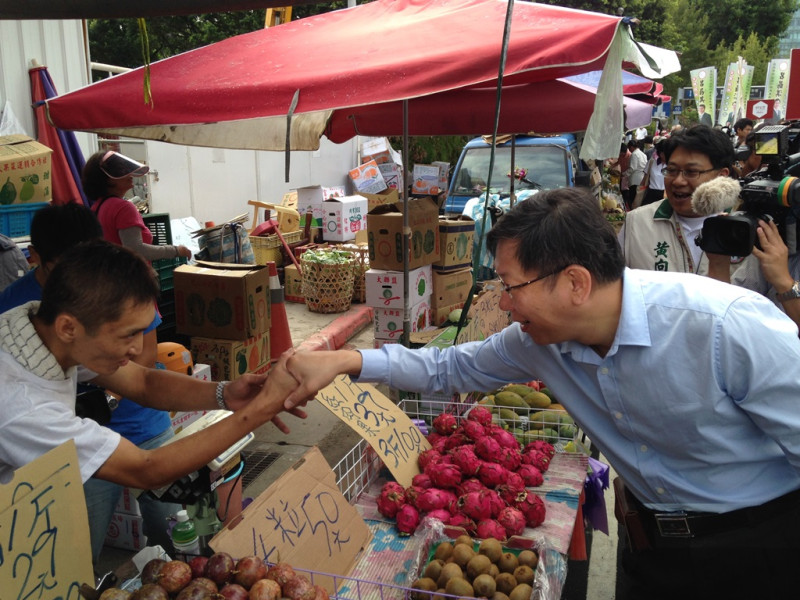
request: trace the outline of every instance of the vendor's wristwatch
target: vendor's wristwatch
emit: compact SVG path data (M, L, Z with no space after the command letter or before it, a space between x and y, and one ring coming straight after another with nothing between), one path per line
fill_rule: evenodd
M229 410L229 409L224 399L224 388L228 385L229 381L221 381L217 383L215 394L215 398L218 405L221 410Z
M788 290L784 292L777 295L778 300L782 302L794 299L800 298L800 281L795 281L792 287Z

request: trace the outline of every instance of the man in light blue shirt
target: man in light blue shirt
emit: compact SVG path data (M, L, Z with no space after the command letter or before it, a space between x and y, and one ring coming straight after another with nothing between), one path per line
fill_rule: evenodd
M499 221L487 239L504 289L499 308L510 311L514 324L483 342L438 349L410 350L398 345L385 345L381 350L320 352L294 356L288 367L303 385L287 399L288 407L309 396L340 372L410 391L439 392L489 390L505 383L543 379L627 483L640 521L626 520L632 534L642 533L649 547L625 548L622 564L630 578L629 598L692 597L742 597L749 584L761 599L794 587L792 571L800 556L800 380L795 370L800 361L798 328L766 298L752 292L692 274L627 270L613 231L588 192L574 188L542 192L517 206ZM753 576L734 577L730 567L738 564Z

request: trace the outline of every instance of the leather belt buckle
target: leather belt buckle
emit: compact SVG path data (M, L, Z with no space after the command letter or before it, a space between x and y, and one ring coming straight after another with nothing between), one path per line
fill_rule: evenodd
M660 513L653 513L660 536L667 538L693 538L694 534L691 530L688 519L688 515L681 510L680 512Z

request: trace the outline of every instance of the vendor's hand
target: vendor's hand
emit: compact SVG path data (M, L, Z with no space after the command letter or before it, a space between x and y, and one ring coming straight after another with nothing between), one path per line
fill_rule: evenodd
M177 248L178 257L189 258L193 257L192 256L192 251L187 247L183 245L178 245Z
M303 405L313 398L319 390L327 386L341 374L359 375L361 368L361 353L351 350L341 350L337 351L319 351L294 353L288 357L287 366L289 371L300 384L286 399L284 405L287 410Z
M761 249L753 247L753 255L758 259L765 278L775 289L779 293L789 290L795 284L788 267L788 249L781 237L775 221L765 222L760 219L757 233Z
M286 397L294 390L298 387L298 382L289 372L286 367L286 362L293 351L287 351L282 355L280 359L272 368L262 391L265 398L269 398L268 402L275 402L282 407ZM272 422L279 430L285 434L290 433L290 429L279 416L272 417ZM286 410L297 418L307 418L307 413L299 408L293 407Z
M232 412L240 409L253 400L261 391L267 378L267 374L257 374L247 373L225 385L224 394L224 399L226 404Z

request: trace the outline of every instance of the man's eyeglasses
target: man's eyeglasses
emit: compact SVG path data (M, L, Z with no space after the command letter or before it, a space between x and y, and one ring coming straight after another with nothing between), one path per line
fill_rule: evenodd
M680 169L673 167L665 167L661 170L664 177L671 178L676 178L679 174L683 174L683 177L688 180L693 180L698 178L702 174L717 170L719 169L713 168L704 170L690 169Z
M508 294L513 301L512 291L530 285L557 274L564 270L567 265L566 265L549 273L519 284L509 285L506 284L498 277L502 291Z

